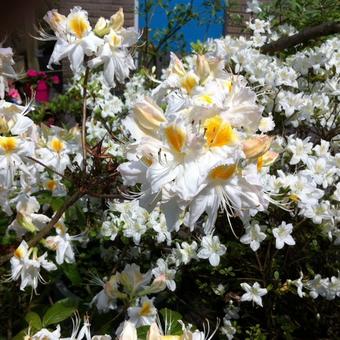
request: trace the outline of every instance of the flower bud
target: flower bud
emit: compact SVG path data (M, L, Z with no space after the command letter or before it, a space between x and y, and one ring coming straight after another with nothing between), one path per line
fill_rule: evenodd
M33 233L34 232L37 230L36 226L33 224L31 218L30 218L19 212L17 214L17 220L21 227L28 231Z
M55 10L48 11L46 15L44 16L44 20L48 23L52 30L53 30L56 32L61 32L63 29L64 25L66 22L66 17L58 12L58 11L54 9Z
M243 145L243 151L248 159L251 158L259 157L269 150L270 146L272 142L273 138L269 136L263 135L264 136L260 136L246 140Z
M141 130L147 134L152 135L156 129L158 129L161 124L166 121L166 119L161 108L152 100L150 98L146 98L138 103L137 102L133 109L133 113L134 119L138 125Z
M279 155L279 154L273 151L269 150L262 155L263 156L258 157L257 162L257 170L260 172L263 167L265 167L269 166L274 163L277 158Z
M116 31L118 31L123 27L124 23L124 13L122 8L120 8L115 14L111 16L110 20L111 28Z
M170 59L171 57L170 68L170 72L182 77L185 76L186 72L184 68L183 64L179 58L173 53L171 53Z
M196 71L201 81L203 81L208 77L210 73L210 69L209 64L205 56L203 55L197 55L196 64Z
M110 28L105 18L101 17L100 17L97 22L95 26L93 31L97 36L102 37L109 33Z
M0 133L6 134L9 131L9 127L7 122L5 118L4 117L0 117Z

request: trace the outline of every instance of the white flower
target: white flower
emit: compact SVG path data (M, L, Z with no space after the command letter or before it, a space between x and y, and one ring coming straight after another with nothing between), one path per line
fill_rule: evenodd
M160 281L165 281L166 285L170 291L174 291L176 288L176 283L174 279L175 278L176 270L170 269L168 268L168 264L162 259L158 259L157 262L157 267L152 270L152 273L157 281L162 280Z
M78 7L74 7L70 12L70 14L66 17L59 14L57 10L53 10L48 12L44 19L54 31L57 38L57 41L49 62L49 68L53 64L58 64L63 58L68 57L70 62L72 71L77 74L82 70L83 63L85 55L90 56L96 52L99 46L103 44L103 40L99 38L92 32L87 12Z
M129 321L135 325L137 327L141 326L150 325L156 320L157 312L157 311L153 304L153 299L150 299L146 297L142 297L140 301L140 306L136 307L129 307L128 310Z
M30 173L26 164L27 162L24 156L33 156L34 144L28 140L17 137L9 136L0 136L0 175L4 176L6 188L10 188L12 186L16 172L19 169L27 175L30 176Z
M301 271L299 278L293 281L291 281L292 284L296 286L298 295L301 299L302 298L307 294L301 290L304 288L304 285L302 281L303 277L303 273Z
M294 165L299 163L301 161L305 163L306 164L313 147L313 144L309 142L309 138L302 140L298 138L296 139L290 138L290 140L287 149L292 152L293 155L290 161L290 164Z
M73 241L79 241L82 239L82 235L71 236L67 233L67 229L63 223L60 221L56 227L57 236L50 236L46 238L45 245L50 249L56 251L56 261L59 265L65 262L68 263L75 263L75 256L72 244Z
M224 255L226 251L226 246L220 243L218 236L208 235L203 237L201 243L201 247L197 255L200 258L205 259L209 259L210 264L213 266L218 266L220 262L220 256Z
M40 209L40 205L36 198L33 196L20 195L17 199L16 209L17 213L16 217L8 227L8 230L14 230L19 237L24 235L27 231L34 232L44 227L50 220L50 218L42 214L37 213Z
M262 302L262 296L263 296L267 294L267 289L263 288L261 288L258 282L255 282L252 287L247 283L242 283L240 284L242 288L247 292L241 296L241 301L252 301L262 307L263 307Z
M30 337L29 338L29 339L36 340L60 340L61 334L60 330L60 326L58 325L55 331L52 332L44 328Z
M228 305L225 310L225 314L224 319L228 319L226 320L233 319L239 319L239 314L240 308L234 305L233 302L234 301L230 301Z
M257 0L249 0L251 1L247 1L247 7L246 11L247 13L251 12L256 14L261 12L262 11L260 7L260 2Z
M1 42L0 45L0 99L3 99L5 97L5 93L8 89L7 78L17 79L16 73L13 67L14 62L13 57L13 53L12 48L6 47L8 48L3 48Z
M42 277L40 273L41 267L48 271L52 271L57 269L54 263L50 262L46 259L48 253L45 253L39 257L37 255L37 248L29 248L26 242L22 241L21 243L14 253L14 256L10 259L11 267L11 279L15 281L21 278L21 282L20 289L23 290L28 286L32 287L35 293L39 282L45 282Z
M259 125L259 130L264 133L271 131L275 128L275 124L272 116L270 115L271 116L261 118Z
M259 224L255 223L246 227L246 234L245 234L240 238L240 242L245 244L249 244L250 246L253 251L257 251L260 247L260 243L266 238L266 234L265 233L261 231L261 228Z
M272 231L274 236L276 240L276 248L278 249L282 249L284 245L284 244L291 245L295 245L295 241L291 235L291 234L293 230L293 225L289 223L288 225L284 220L278 227L273 229Z
M228 340L230 340L234 338L234 334L236 333L236 328L231 325L231 321L227 319L223 319L223 327L222 325L221 330L222 334L226 336Z
M95 304L99 312L101 312L105 313L116 308L117 308L115 292L117 289L117 277L118 276L114 275L109 280L105 282L101 280L98 278L96 281L103 289L98 293L95 295L91 302L91 305Z
M307 282L305 286L310 290L310 296L314 299L316 299L320 294L322 297L326 297L328 293L329 282L329 278L322 279L321 274L316 274L318 275L315 275L314 279Z
M190 244L186 242L182 242L180 247L178 243L177 245L177 249L178 248L181 255L181 259L183 263L184 264L188 264L192 259L196 259L197 257L197 250L198 246L196 242L194 241Z

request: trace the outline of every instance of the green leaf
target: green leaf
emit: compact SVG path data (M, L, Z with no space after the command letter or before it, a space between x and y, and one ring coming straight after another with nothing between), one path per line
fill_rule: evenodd
M23 340L28 333L28 328L26 328L22 330L11 339L13 340Z
M143 340L147 338L147 334L149 330L150 326L142 326L137 329L137 333L138 339L143 339Z
M77 267L76 264L70 264L64 263L62 266L63 271L67 277L72 283L74 285L79 285L81 282L81 277Z
M35 312L31 311L26 314L25 319L29 325L29 327L30 327L36 331L39 331L42 327L42 322L40 316Z
M67 299L60 300L47 310L43 318L43 325L44 327L49 325L58 323L68 318L75 312L77 308L77 304L76 301L66 298Z
M169 334L174 335L182 335L183 333L181 324L177 321L182 320L182 318L183 318L181 314L175 311L173 311L167 308L164 308L159 311L160 314L163 318L164 322L168 325L167 328L166 332Z

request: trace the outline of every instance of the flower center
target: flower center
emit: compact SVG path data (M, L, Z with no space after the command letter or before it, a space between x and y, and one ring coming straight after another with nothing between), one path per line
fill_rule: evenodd
M230 124L224 121L220 116L217 115L213 117L206 119L204 124L206 141L209 147L216 147L233 144L238 139L233 129Z
M7 153L11 153L16 149L17 145L17 141L15 137L0 137L0 148L1 148Z
M57 188L57 184L55 180L48 180L46 184L47 189L51 191L53 191Z
M147 316L151 314L152 308L150 304L151 303L145 302L144 302L139 312L139 315L142 316Z
M188 74L184 76L181 82L181 86L190 94L194 88L198 85L198 80L196 76L191 74Z
M211 179L216 180L221 180L225 181L232 177L235 173L237 168L238 167L234 164L230 165L222 165L217 167L210 171L209 176Z
M79 39L83 38L89 29L90 27L88 22L83 16L79 15L75 15L70 19L69 24L69 28L71 32L72 33Z
M181 152L183 148L186 141L186 135L184 131L179 127L175 126L168 126L165 130L165 134L168 142L172 149L179 153Z
M59 154L64 148L64 143L59 139L55 137L54 137L51 142L50 144L51 148L51 149Z
M15 249L14 256L15 256L20 259L22 259L23 258L25 254L25 250L24 248L19 246L16 250Z

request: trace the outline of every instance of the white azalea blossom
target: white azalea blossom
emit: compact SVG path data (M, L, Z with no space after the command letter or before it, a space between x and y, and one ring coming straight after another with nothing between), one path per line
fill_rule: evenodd
M293 225L289 223L288 225L285 221L282 221L282 222L278 227L273 229L272 231L274 238L275 236L276 248L278 249L282 249L285 244L290 245L295 245L295 241L291 235L291 234L293 230Z
M241 283L242 290L243 289L244 289L246 293L245 293L241 296L241 300L242 302L247 301L251 301L262 307L263 307L262 302L262 296L266 295L267 293L267 289L263 288L261 288L258 282L256 282L251 286L247 283Z
M245 244L249 244L251 248L253 251L257 251L260 247L260 243L266 238L266 234L262 231L260 224L255 223L246 227L246 234L245 234L240 238L240 242Z
M201 243L201 247L197 254L198 257L204 259L209 259L209 263L213 266L218 266L220 262L220 257L223 256L226 252L226 246L220 243L218 236L208 235L203 237Z

